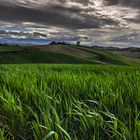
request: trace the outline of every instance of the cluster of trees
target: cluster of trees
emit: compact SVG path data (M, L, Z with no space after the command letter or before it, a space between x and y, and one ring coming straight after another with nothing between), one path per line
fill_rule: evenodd
M57 42L53 41L49 44L52 45L72 45L69 43L64 41L60 42ZM78 40L76 45L80 46L78 45L80 45L80 40L79 42Z
M10 46L8 44L4 43L2 43L4 44L0 43L0 46Z
M61 42L57 42L53 41L49 44L52 45L70 45L70 43L64 42L65 41Z
M0 43L0 46L21 46L17 44L12 44L4 43Z

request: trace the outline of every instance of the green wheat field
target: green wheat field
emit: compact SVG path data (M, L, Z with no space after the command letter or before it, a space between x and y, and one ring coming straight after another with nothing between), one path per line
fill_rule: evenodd
M0 140L139 140L140 136L140 66L124 66L102 65L78 64L80 65L68 64L32 64L28 65L24 64L13 64L9 65L0 65Z

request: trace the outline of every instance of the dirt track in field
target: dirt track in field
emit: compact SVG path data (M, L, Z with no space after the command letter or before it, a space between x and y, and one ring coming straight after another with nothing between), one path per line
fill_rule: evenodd
M69 55L78 56L86 58L93 57L93 54L79 49L72 47L65 46L59 45L50 45L46 46L34 46L33 49L37 49L46 51L53 52L64 53Z

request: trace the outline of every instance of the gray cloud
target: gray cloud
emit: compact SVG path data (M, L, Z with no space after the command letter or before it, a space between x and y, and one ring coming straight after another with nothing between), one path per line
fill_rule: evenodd
M14 31L0 30L0 35L1 37L12 38L26 38L24 37L29 38L47 38L47 34L43 33L35 32L20 32Z
M140 14L134 18L129 18L125 20L132 22L139 24L140 24Z
M0 0L1 1L0 6L0 20L3 21L11 23L17 23L19 24L25 22L30 22L37 23L40 25L46 25L55 26L74 29L84 29L97 28L101 28L109 24L108 28L109 27L113 26L118 27L123 25L124 27L127 25L122 24L122 20L126 20L124 19L128 17L121 16L116 19L115 16L113 18L109 13L113 12L111 10L116 10L111 8L109 12L107 7L105 7L105 5L117 5L116 8L118 4L122 5L127 6L129 5L133 7L134 6L139 7L140 3L140 1L138 0L105 0L101 1L93 0L54 0L51 2L48 0L14 0L16 1L8 0ZM101 9L95 5L102 4L104 3L104 8ZM139 15L138 17L137 15L138 19L132 20L130 21L134 22L139 20ZM77 5L80 4L82 5Z
M105 3L109 5L115 5L119 4L123 6L127 6L140 8L140 0L105 0Z
M5 29L0 29L0 36L7 37L22 37L24 36L30 38L44 38L55 37L59 38L64 37L76 37L84 39L101 39L108 40L112 34L112 33L108 34L108 31L103 31L107 29L112 30L114 29L116 31L113 34L119 34L116 32L123 32L126 28L129 30L134 30L134 28L140 29L140 9L139 11L140 5L140 0L51 0L53 1L47 0L0 0L0 25L14 26L14 31L9 31ZM21 31L17 32L16 27L21 27L25 29L30 31ZM48 31L47 28L51 28Z

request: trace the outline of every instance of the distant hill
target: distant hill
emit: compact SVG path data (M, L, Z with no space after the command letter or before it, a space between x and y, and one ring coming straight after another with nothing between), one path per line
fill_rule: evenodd
M135 58L130 55L127 56L121 53L119 53L123 51L117 50L118 51L115 50L103 49L87 47L83 46L65 45L47 45L43 46L29 46L23 47L18 46L14 47L10 46L0 46L0 63L3 64L22 63L60 63L79 64L108 64L123 65L127 65L140 64L140 60L139 57ZM133 53L138 53L137 51L133 51Z

